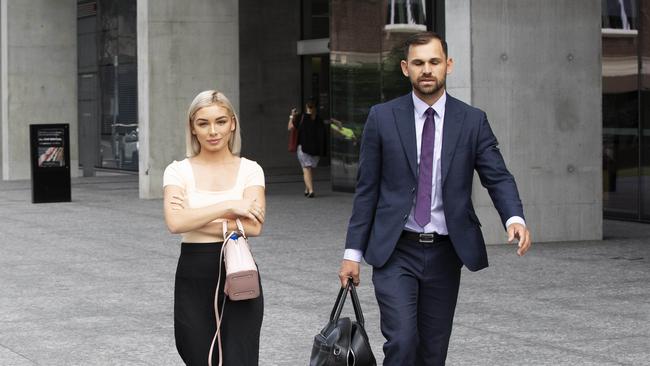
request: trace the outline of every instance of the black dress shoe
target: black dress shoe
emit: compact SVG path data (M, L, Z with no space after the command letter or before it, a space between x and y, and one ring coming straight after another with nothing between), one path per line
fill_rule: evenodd
M314 198L315 196L314 192L311 192L307 194L307 197L310 198Z
M304 193L305 198L306 197L310 194L306 191Z

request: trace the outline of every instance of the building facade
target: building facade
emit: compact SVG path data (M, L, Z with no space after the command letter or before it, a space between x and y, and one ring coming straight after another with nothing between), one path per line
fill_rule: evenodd
M639 220L650 219L650 198L647 192L648 158L648 72L648 2L632 0L516 0L303 0L281 1L229 0L23 0L0 0L0 163L3 180L29 179L28 125L34 123L69 123L71 128L71 163L79 168L75 175L93 176L98 170L113 169L138 173L141 198L157 198L162 196L162 172L170 161L184 158L184 126L188 104L199 91L216 88L226 93L240 113L244 155L262 164L268 176L280 176L299 172L295 156L286 151L286 125L290 109L312 99L330 126L329 146L323 167L336 190L352 191L356 177L360 137L370 106L408 92L410 86L399 70L402 41L413 32L431 29L444 34L449 44L449 54L455 61L455 69L448 79L448 93L486 111L507 163L517 180L535 241L601 239L603 215ZM473 199L489 242L503 242L503 229L485 191L476 178Z

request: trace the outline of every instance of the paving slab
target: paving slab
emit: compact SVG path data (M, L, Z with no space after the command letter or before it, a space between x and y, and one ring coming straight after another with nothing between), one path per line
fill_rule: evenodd
M115 175L74 179L71 203L32 204L29 181L0 182L0 365L181 365L173 339L173 280L180 249L179 236L168 233L163 222L162 200L138 200L137 175ZM518 258L512 245L489 246L490 267L475 274L463 269L458 305L447 364L451 365L650 365L650 225L605 220L605 241L537 243L525 258ZM261 271L265 297L265 310L260 351L260 365L307 365L313 337L326 322L338 289L337 274L353 195L331 191L327 180L316 181L316 199L303 198L301 183L272 178L267 187L267 220L262 237L250 239ZM359 292L372 346L380 364L383 359L379 315L370 278L372 270L364 264ZM348 306L345 315L353 314Z

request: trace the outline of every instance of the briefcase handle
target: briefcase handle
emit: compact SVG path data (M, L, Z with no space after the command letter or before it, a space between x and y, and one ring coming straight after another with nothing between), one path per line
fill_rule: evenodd
M357 295L356 288L353 284L352 279L348 279L348 288L350 292L356 319L357 319L357 323L358 323L363 327L365 327L365 322L363 314L361 309L360 302Z
M355 286L354 286L351 278L349 278L346 287L341 287L335 303L330 316L330 322L336 323L339 319L346 300L347 293L350 292L353 304L356 319L358 324L365 328L365 322L358 297Z

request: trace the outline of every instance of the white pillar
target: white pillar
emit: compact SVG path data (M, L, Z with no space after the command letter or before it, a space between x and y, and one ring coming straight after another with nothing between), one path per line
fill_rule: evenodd
M73 0L24 0L18 1L0 0L0 133L2 180L30 179L29 132L29 124L58 123L68 123L70 127L70 163L73 168L78 167L77 124L77 53L76 12L77 2ZM70 169L73 175L77 175L78 169Z

